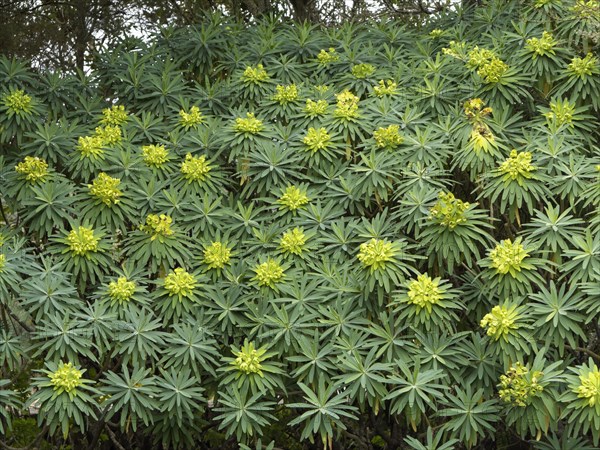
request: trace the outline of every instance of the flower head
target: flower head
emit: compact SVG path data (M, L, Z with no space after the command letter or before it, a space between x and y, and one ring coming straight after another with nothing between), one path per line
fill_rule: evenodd
M94 230L80 225L78 228L70 231L66 239L67 243L72 254L79 256L88 256L88 253L97 252L100 239L94 235Z
M375 140L376 144L378 148L386 148L391 149L395 148L404 142L404 138L400 135L399 130L399 125L390 125L387 127L380 127L374 131L373 136Z
M91 185L88 185L90 194L98 199L108 206L111 206L118 203L121 196L122 192L119 188L121 181L120 179L111 177L102 171L93 181Z
M2 101L6 108L11 111L18 116L26 114L30 112L32 107L32 98L28 95L22 90L15 90L3 96Z
M161 168L168 160L168 156L169 154L165 147L161 145L148 145L142 147L142 155L145 165L156 168Z
M76 148L80 154L81 158L90 158L97 159L103 155L104 153L103 147L104 143L101 137L97 136L82 136L78 138L78 144Z
M255 349L254 344L246 340L240 350L234 353L235 358L231 363L237 370L247 375L252 374L257 374L262 377L263 375L261 363L267 358L264 356L266 352L266 348Z
M573 117L575 113L576 105L574 102L572 103L567 100L562 100L552 100L550 103L550 110L543 114L549 122L553 122L560 126L563 125L571 125L573 121Z
M135 292L136 286L135 282L129 280L125 277L122 276L117 279L117 281L111 281L108 286L108 296L113 302L117 302L121 304L129 301L133 296Z
M303 142L309 151L314 154L318 151L326 149L330 143L331 137L325 128L316 129L311 126L308 130L307 135L303 138Z
M229 263L231 255L231 249L224 244L218 241L216 242L212 242L210 246L205 247L204 253L204 257L203 262L208 265L209 269L222 269Z
M284 270L280 263L272 258L268 258L266 262L258 264L253 270L256 274L253 278L257 282L260 287L264 287L275 288L277 283L281 281L285 276Z
M236 118L235 122L234 129L237 133L247 133L255 135L261 132L264 128L263 122L259 119L255 117L254 113L247 113L245 118Z
M303 250L306 243L306 236L301 228L295 227L294 229L286 231L281 238L279 247L284 254L290 254L301 255Z
M27 181L31 183L44 182L48 174L48 165L44 159L37 157L26 156L22 162L18 163L15 167L15 171L21 175Z
M328 50L322 49L320 51L318 55L317 56L317 60L321 65L325 65L339 60L339 56L334 48L329 48Z
M509 157L500 165L499 170L503 175L504 173L506 179L515 180L522 178L531 178L531 172L538 170L535 166L531 164L532 156L531 152L526 152L518 153L514 148L511 152Z
M121 128L118 126L107 125L103 127L97 127L95 130L95 136L99 138L103 144L103 145L108 146L116 144L122 141L122 137Z
M482 150L487 153L491 151L493 146L495 142L495 137L494 135L486 124L477 124L474 125L470 135L470 141L473 145L473 149L475 153L479 153Z
M466 43L464 42L450 41L447 48L443 48L442 51L443 54L451 56L458 59L463 59L463 55L466 50Z
M595 407L595 405L600 404L600 372L597 366L594 364L590 371L586 366L582 374L579 375L579 385L573 389L579 398L585 399L590 407Z
M390 79L383 81L385 80L380 80L377 85L374 86L374 92L377 97L392 96L397 94L397 83Z
M336 95L337 103L336 108L334 112L334 116L340 118L347 120L359 117L358 106L359 101L359 97L358 97L348 90L346 90Z
M197 106L192 106L189 112L187 112L183 109L179 111L180 121L179 119L179 124L186 129L193 128L200 124L204 122L204 118Z
M507 307L507 306L494 306L492 311L484 316L480 323L480 326L487 329L486 333L496 341L502 338L506 341L508 340L508 335L510 334L520 327L517 322L519 317L516 306Z
M499 393L499 397L506 403L521 407L525 407L530 404L533 399L541 394L544 389L540 382L543 376L543 372L539 371L535 371L531 372L528 367L522 365L518 362L510 367L506 374L500 376Z
M491 50L490 50L476 46L468 53L467 67L471 69L478 69L490 63L492 59L496 57L496 54Z
M549 54L554 54L554 48L557 44L552 34L548 31L544 31L541 38L532 38L527 40L525 45L528 50L534 54L534 57L539 56L543 56Z
M477 72L479 76L483 79L485 83L495 83L499 82L503 75L508 71L509 67L508 65L498 58L494 56L489 62L483 65L479 68Z
M76 389L84 383L81 380L83 372L75 368L70 362L68 363L61 362L57 369L53 372L49 374L50 383L54 386L55 395L59 395L65 392L72 396L76 395Z
M446 193L440 192L438 196L438 201L429 211L429 219L445 227L453 229L458 225L467 221L465 213L470 207L470 203L458 199L450 192Z
M481 122L482 119L493 111L491 107L485 107L485 104L483 100L479 98L472 98L474 99L467 100L464 105L464 112L466 116L471 122L476 123Z
M582 78L582 79L592 75L600 72L600 69L598 65L598 58L591 53L588 53L584 58L574 57L570 63L567 68L567 72L572 76Z
M254 67L250 66L247 66L243 73L242 80L247 83L260 84L266 81L270 78L268 74L264 68L262 64L258 64L258 65Z
M276 201L281 205L280 208L283 209L287 209L291 211L296 211L296 210L309 202L309 199L307 195L306 190L302 190L294 185L289 185L286 189L281 197Z
M201 182L210 177L209 173L212 168L206 161L206 156L204 155L197 157L193 156L189 153L187 153L184 161L181 165L181 174L189 183L196 182Z
M277 102L281 105L285 105L292 102L296 101L298 98L298 87L294 84L289 85L278 85L276 88L276 92L274 96L273 95L273 100Z
M438 38L443 35L443 30L439 29L433 29L429 34L430 37L434 38Z
M513 242L509 239L503 240L490 252L491 266L496 269L496 272L503 275L509 273L514 277L516 277L518 272L520 272L522 268L522 263L525 258L529 256L521 242L521 238L519 238Z
M306 105L304 111L306 115L312 118L325 115L327 111L328 105L327 100L320 100L314 101L310 99L306 99Z
M155 240L157 237L162 242L165 238L173 235L174 233L171 228L172 220L170 216L163 214L159 215L153 214L149 214L146 219L145 224L140 225L140 229L144 232L148 234L152 235L151 240Z
M164 280L164 287L168 292L170 296L177 296L180 301L185 297L191 297L195 288L197 287L197 281L195 277L184 269L182 268L177 268L167 275Z
M357 64L359 65L354 65L351 70L352 75L356 78L360 79L364 79L372 75L375 71L376 70L374 66L370 64Z
M372 238L371 240L360 245L357 257L364 267L369 269L372 272L385 268L387 262L393 261L396 255L396 253L393 247L393 243L389 242L386 240Z
M443 291L439 286L440 279L432 279L426 274L418 275L417 280L411 280L408 285L408 297L410 302L421 309L426 309L430 314L432 311L432 307L440 302L443 297Z
M2 273L4 268L6 265L6 255L1 253L0 254L0 273Z
M128 118L128 114L125 110L125 107L122 105L114 105L110 108L103 109L103 118L101 119L101 123L106 125L119 126L127 122Z

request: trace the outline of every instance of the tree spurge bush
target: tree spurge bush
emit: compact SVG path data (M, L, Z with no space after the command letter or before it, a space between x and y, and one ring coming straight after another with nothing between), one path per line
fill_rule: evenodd
M7 448L31 444L43 448L444 449L482 448L588 449L600 442L600 152L599 148L600 62L590 33L598 16L598 1L495 1L468 11L458 9L414 27L390 20L331 28L303 23L284 24L271 17L247 26L216 15L193 28L171 29L145 43L138 40L96 55L88 74L57 74L64 82L60 101L50 101L46 75L3 59L0 69L0 439Z

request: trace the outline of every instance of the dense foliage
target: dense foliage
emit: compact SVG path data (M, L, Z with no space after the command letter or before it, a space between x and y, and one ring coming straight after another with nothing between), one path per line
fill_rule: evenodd
M412 28L390 21L333 28L265 20L250 27L218 16L198 26L166 31L147 44L134 41L103 54L88 75L32 71L21 61L0 59L0 194L2 218L0 264L0 431L4 445L49 448L240 448L439 449L488 448L588 449L600 440L600 153L597 140L600 102L600 63L590 34L599 17L598 1L537 0L492 3L465 16L460 10L424 27Z

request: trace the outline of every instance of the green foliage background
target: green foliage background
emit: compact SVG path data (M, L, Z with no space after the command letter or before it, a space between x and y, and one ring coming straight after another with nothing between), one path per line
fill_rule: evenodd
M3 446L122 448L400 448L423 449L497 448L594 449L600 437L600 392L598 314L600 310L600 154L598 144L600 65L593 37L600 17L597 1L494 2L467 12L459 9L417 28L386 20L328 28L267 18L249 26L216 15L198 26L165 30L147 43L133 40L97 56L89 73L33 72L25 62L0 58L0 194L2 217L0 264L0 424Z

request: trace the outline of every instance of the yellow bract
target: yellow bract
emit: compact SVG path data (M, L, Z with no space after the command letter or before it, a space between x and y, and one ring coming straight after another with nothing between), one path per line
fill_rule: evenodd
M571 62L568 66L568 72L573 75L581 78L585 78L587 76L593 75L594 72L598 70L598 58L593 55L592 53L588 53L584 58L574 57Z
M169 292L169 296L178 296L180 301L181 301L183 297L188 297L192 296L194 290L197 286L197 281L195 277L184 269L182 268L177 268L167 275L164 281L164 287Z
M574 392L581 398L585 399L590 407L594 407L595 405L600 404L600 372L597 366L594 365L593 369L587 373L579 376L580 385L574 389Z
M330 48L326 51L325 49L321 49L317 57L318 62L323 65L333 62L335 62L339 60L339 56L334 48Z
M543 376L543 372L539 371L532 372L525 366L518 362L510 367L506 374L500 376L499 396L503 401L520 407L524 407L531 403L532 399L540 394L543 390L543 386L539 384Z
M395 256L395 252L392 243L385 240L372 238L371 240L360 245L359 252L357 257L362 263L364 267L369 268L371 272L385 268L386 263L393 260Z
M346 90L341 93L336 95L337 105L333 116L341 118L346 120L359 117L358 109L359 97L358 97L348 90Z
M234 128L235 132L242 133L257 134L261 132L264 128L263 122L259 119L255 117L254 113L247 113L245 118L236 118Z
M298 87L294 84L289 85L278 85L276 88L276 92L273 97L273 101L274 100L282 105L292 102L298 99Z
M95 130L95 136L99 138L103 145L110 146L119 143L122 139L122 135L121 128L118 126L107 125L103 127L97 127Z
M502 338L507 341L510 333L519 328L516 322L518 315L516 311L516 305L509 308L502 306L495 306L490 313L486 314L480 322L480 326L487 329L486 333L496 341Z
M78 142L77 149L81 155L81 157L92 158L96 159L104 154L103 146L104 144L102 140L99 136L82 136L78 138Z
M317 151L326 149L331 140L331 137L325 128L316 129L311 126L308 130L307 135L304 137L303 142L309 150L313 153L317 152Z
M29 112L31 109L32 98L28 95L22 90L16 90L3 96L3 102L6 107L14 113L18 115Z
M357 64L359 65L354 65L351 70L352 75L356 78L361 79L367 78L368 77L374 73L376 69L373 65L369 64Z
M456 198L451 192L446 193L440 192L438 195L439 201L430 209L429 220L432 220L441 225L453 229L458 225L467 221L465 214L471 204Z
M0 254L0 273L2 273L4 268L6 265L6 255L2 254Z
M383 97L387 95L391 96L397 94L397 83L390 79L386 80L387 81L381 80L378 83L378 85L374 86L374 92L377 97Z
M497 273L502 274L510 273L514 278L521 270L523 260L530 255L525 250L519 239L518 239L513 243L510 238L502 241L490 252L491 265L495 268Z
M65 364L66 363L61 362L56 371L55 371L49 375L50 381L53 386L55 391L59 394L63 392L66 392L70 394L74 394L77 387L82 386L81 376L82 378L82 372L75 368L70 362Z
M320 116L325 114L327 110L328 104L326 100L322 100L314 101L310 99L306 99L306 105L304 110L307 115L312 116Z
M378 148L387 148L392 149L396 147L401 144L405 139L400 135L399 130L400 129L399 125L391 125L387 127L380 127L374 131L373 136L374 139Z
M163 214L159 215L153 214L149 214L146 219L146 223L141 225L140 224L140 229L146 233L152 235L151 240L158 238L160 239L171 236L174 233L171 229L172 218L170 216Z
M411 280L408 285L409 290L407 295L411 303L422 309L426 309L429 314L432 312L432 307L440 302L443 297L443 291L439 287L439 279L433 280L426 273L418 276L416 280Z
M249 343L246 341L239 352L234 352L236 359L230 363L238 370L246 374L247 375L255 373L263 377L261 362L265 359L264 356L267 348L255 349L253 343Z
M244 81L249 82L255 84L259 84L268 80L269 76L262 64L258 64L258 65L254 67L250 66L246 67L243 73L242 78Z
M127 122L128 118L128 114L125 110L125 107L122 105L114 105L110 108L103 109L103 118L101 119L101 123L106 125L119 126Z
M33 183L42 182L45 180L48 175L48 165L44 159L37 157L26 156L22 162L18 163L15 167L15 171L24 177L26 181Z
M552 34L546 31L544 31L541 38L532 38L527 40L525 45L527 49L534 53L534 56L543 56L547 54L554 54L554 47L556 46L556 42Z
M306 243L306 236L301 228L296 227L292 230L289 230L284 233L280 241L280 245L279 246L283 253L301 255L301 254Z
M301 207L309 202L309 199L306 192L295 186L288 186L281 197L277 201L281 206L280 208L289 210L294 211Z
M212 168L206 161L206 156L204 155L197 157L193 156L189 153L187 153L184 161L181 165L181 172L183 177L190 183L196 181L200 182L204 181L209 177L209 173Z
M66 239L71 252L75 255L80 256L85 256L92 252L98 251L99 238L94 236L94 230L80 225L77 229L73 229L68 235Z
M90 194L100 200L108 206L111 206L118 203L123 192L118 188L121 182L120 178L115 178L111 177L102 171L93 181L91 185L88 185Z
M120 277L115 281L111 281L108 286L108 296L113 300L122 303L129 301L135 293L136 285L133 281L129 281L126 277Z
M209 268L214 269L222 269L225 265L229 263L231 254L231 249L224 244L220 242L212 242L210 246L206 247L204 251L204 263L207 264Z
M197 106L192 106L189 112L187 112L183 109L179 111L180 121L179 120L180 125L186 128L192 128L204 122L204 118Z
M256 274L255 278L259 286L263 287L267 287L274 288L276 283L282 280L285 276L283 267L275 260L270 258L266 261L258 265L253 269Z
M157 168L161 168L168 160L168 152L163 145L148 145L142 147L142 156L144 161L146 165Z
M510 154L510 155L500 166L499 170L509 179L516 180L521 177L530 178L533 171L538 170L535 166L531 164L532 156L531 152L525 152L519 153L513 149Z

